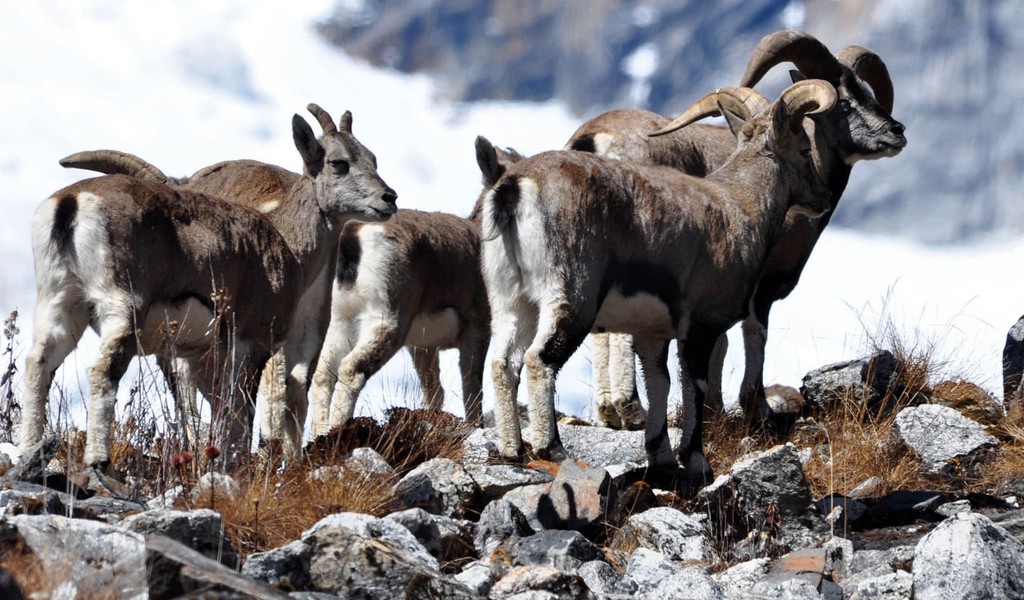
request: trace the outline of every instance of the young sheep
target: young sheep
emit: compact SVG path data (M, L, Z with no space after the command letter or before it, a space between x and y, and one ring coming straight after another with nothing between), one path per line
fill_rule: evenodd
M704 180L668 168L634 165L573 151L547 152L514 164L484 198L482 260L491 308L495 355L492 363L499 448L504 458L519 458L523 449L515 401L521 367L526 369L533 451L545 459L565 456L554 420L554 377L591 330L633 333L650 401L645 448L652 468L677 466L668 438L666 416L668 389L667 350L670 339L678 339L682 360L696 384L697 407L677 453L691 479L700 482L711 473L702 453L702 396L713 340L744 315L762 265L791 206L818 215L829 209L828 195L809 158L810 145L803 128L803 117L830 109L836 92L828 82L810 80L791 85L773 105L751 89L739 88L712 93L661 132L665 133L723 109L734 125L746 120L738 132L740 142L730 160Z
M172 345L177 356L190 362L203 394L228 405L228 458L248 449L259 373L271 354L305 334L302 310L325 263L332 257L336 233L349 218L385 220L396 211L394 191L378 176L373 155L350 134L351 114L344 115L340 132L320 106L308 106L325 131L319 140L305 120L295 114L292 124L294 142L304 162L304 176L289 189L288 204L294 215L291 230L284 231L257 210L213 199L202 194L123 175L111 175L78 182L55 193L37 209L32 231L38 294L34 321L33 346L26 362L27 391L23 409L22 448L26 450L41 439L46 419L46 398L56 369L74 348L88 324L100 335L100 353L89 374L89 406L85 463L102 467L109 462L109 439L118 382L132 356L166 352ZM228 373L227 397L219 400L215 392L222 369Z
M403 210L384 224L351 223L341 235L331 314L331 322L314 378L311 397L313 437L320 435L352 419L358 397L368 380L404 345L409 351L422 388L425 408L440 411L443 401L438 354L442 348L459 348L464 409L468 423L482 425L481 401L484 360L490 338L490 314L479 266L478 205L468 219L443 213ZM501 151L479 136L476 141L476 153L486 189L495 183L509 165L522 158L516 153Z
M273 223L293 251L316 261L317 273L297 309L295 320L302 325L284 348L272 357L263 372L259 389L266 402L262 426L263 438L280 442L285 455L294 456L300 447L307 406L306 396L330 319L330 298L337 255L337 234L316 241L324 247L310 253L309 242L302 232L308 217L290 198L289 192L304 176L277 166L250 160L226 161L202 168L190 177L170 179L154 166L134 155L112 150L78 152L61 160L62 166L95 170L107 173L120 173L173 186L258 210ZM195 446L200 415L194 402L197 391L189 360L173 359L171 355L156 357L174 392L180 422L190 443ZM325 129L337 131L341 138L349 141L349 152L356 161L367 160L375 166L376 158L352 136L352 118L348 112L342 118L340 132L327 114L318 108L314 114ZM359 173L358 169L352 173L351 185L358 185Z
M840 114L812 118L811 136L815 163L831 194L833 211L845 188L854 162L896 155L906 144L903 125L892 119L893 89L886 67L877 55L859 46L848 46L835 57L818 39L801 31L783 30L765 36L753 53L740 85L747 87L755 85L773 65L791 61L801 71L793 73L794 81L806 76L827 80L837 89ZM735 146L735 138L726 127L694 125L665 136L650 138L645 133L665 126L670 119L642 110L613 110L584 123L571 137L565 148L585 151L638 164L671 166L692 175L704 176L723 164ZM763 419L771 412L764 399L763 371L768 319L772 303L786 297L793 290L816 242L830 218L831 212L815 219L790 212L779 241L772 250L743 325L746 365L739 400L747 419ZM628 335L594 334L594 383L599 424L638 428L644 416L636 394L631 343ZM721 375L728 338L723 335L716 346L705 399L710 410L722 410Z

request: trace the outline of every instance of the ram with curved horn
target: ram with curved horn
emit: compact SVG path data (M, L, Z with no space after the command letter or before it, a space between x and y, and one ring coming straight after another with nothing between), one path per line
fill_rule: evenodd
M673 169L637 165L572 151L542 153L513 165L484 198L482 218L482 264L492 312L495 411L500 453L513 460L524 452L515 401L521 370L526 369L533 453L554 460L565 456L554 420L554 377L590 331L632 333L651 405L644 438L649 465L677 475L678 458L692 483L704 483L711 473L702 451L702 402L698 402L676 454L668 442L666 415L670 380L667 362L669 341L676 339L681 347L681 363L693 377L695 397L701 400L713 344L717 336L744 317L762 266L791 207L818 216L830 208L829 196L810 159L810 143L803 127L807 115L826 115L837 94L827 81L807 80L787 88L776 102L770 104L751 89L723 89L706 97L657 134L663 135L712 113L725 112L740 139L730 159L705 178L691 177Z
M331 126L317 139L307 122L296 114L292 119L293 140L304 164L304 172L286 192L287 210L294 215L287 231L256 210L190 190L119 174L84 180L56 192L38 208L32 230L37 290L32 348L26 360L26 384L21 443L27 449L40 440L45 426L47 394L56 369L74 348L88 324L100 333L100 353L89 373L89 407L85 461L100 468L109 462L109 437L118 382L133 355L172 352L189 364L202 392L215 403L224 403L226 459L234 460L248 449L260 373L269 357L280 350L290 371L296 358L288 349L310 346L306 308L313 298L330 294L330 279L321 276L336 254L338 230L350 219L386 220L396 211L396 193L378 176L374 155L351 134L347 112L340 131ZM326 113L314 104L307 107L322 123ZM323 336L312 344L318 350Z
M826 80L837 89L839 107L827 117L812 117L810 129L815 164L829 189L833 211L845 189L854 163L862 159L874 159L897 155L906 144L903 125L892 118L893 86L884 62L874 53L859 46L849 46L833 56L824 44L806 32L783 30L765 36L753 53L740 84L748 88L756 84L773 66L790 61L800 70L792 74L796 80L805 76ZM565 148L586 151L638 164L670 166L692 175L704 176L721 166L737 142L727 128L696 124L658 138L646 138L644 132L665 126L670 119L647 111L617 110L602 114L582 125L570 139ZM773 302L786 297L796 285L813 248L832 213L816 219L796 214L788 216L778 243L770 255L743 327L746 363L739 399L747 419L760 420L772 413L764 398L763 367L769 313ZM631 369L633 362L629 337L595 335L595 382L598 420L609 425L638 426L643 419ZM721 373L727 341L723 335L716 349L706 397L710 411L722 410ZM597 357L611 355L607 364Z

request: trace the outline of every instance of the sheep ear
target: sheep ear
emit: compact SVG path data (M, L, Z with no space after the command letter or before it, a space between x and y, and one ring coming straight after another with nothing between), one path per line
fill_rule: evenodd
M800 71L795 69L789 71L790 77L792 82L794 83L808 79L806 75Z
M315 177L323 168L325 153L309 124L300 116L295 114L292 121L294 143L303 160L306 172Z
M498 159L497 152L494 146L487 139L482 136L478 136L475 143L476 151L476 160L482 174L484 183L488 187L494 185L505 172L505 168Z
M719 104L722 113L730 130L734 136L739 137L740 132L746 121L742 116L733 111L726 108Z

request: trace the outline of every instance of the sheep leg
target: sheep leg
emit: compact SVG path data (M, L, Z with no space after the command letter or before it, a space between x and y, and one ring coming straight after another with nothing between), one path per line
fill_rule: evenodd
M20 447L23 453L42 440L47 420L47 403L48 393L57 369L75 348L89 321L89 309L76 301L77 295L67 292L47 295L40 291L35 308L33 322L33 346L25 361L26 394L22 402L22 417Z
M517 403L517 395L525 351L536 330L537 318L536 308L522 297L507 301L491 295L494 356L491 363L493 384L495 389L494 412L500 454L504 459L517 460L523 455L523 445Z
M249 453L252 443L252 436L257 394L260 386L262 370L269 367L269 354L255 350L250 343L236 341L234 351L237 358L230 371L230 386L228 394L226 424L225 458L228 465L238 465L241 461L241 457Z
M605 333L595 333L591 337L593 343L592 370L592 378L595 397L595 426L616 429L622 429L622 422L612 400L611 383L609 374L610 348L610 340L611 334Z
M84 455L84 464L104 470L110 461L109 451L111 430L115 416L116 398L118 384L136 350L136 340L132 319L119 316L108 316L99 323L100 343L97 360L90 368L88 376L89 392L86 445Z
M308 405L306 397L310 361L307 353L300 354L299 360L293 360L293 355L287 351L287 347L275 353L267 362L262 372L259 389L264 391L265 405L263 438L270 440L278 440L285 456L296 457L301 449L302 433L304 427Z
M589 333L596 311L586 314L574 310L573 305L565 301L549 304L540 311L536 336L524 356L529 397L529 413L532 435L533 450L541 459L559 461L567 456L558 434L554 403L555 380L561 368Z
M384 365L401 347L409 327L394 323L389 323L384 318L364 317L359 337L352 351L341 361L338 371L338 379L337 392L332 403L330 414L330 428L337 427L352 419L358 397L370 377L381 369Z
M482 408L483 388L483 380L486 355L490 339L489 332L485 328L471 327L464 332L459 344L460 362L465 420L471 425L479 427L483 424Z
M667 367L669 344L667 340L645 337L635 337L634 342L635 351L640 361L641 371L648 397L649 409L645 426L645 447L649 468L677 468L676 458L672 451L668 436L667 425L667 404L670 387L670 375Z
M714 332L698 327L692 327L686 340L679 340L680 369L688 376L680 377L685 385L691 388L684 396L684 400L691 397L691 409L684 408L683 438L677 452L679 461L687 471L691 483L701 486L705 485L713 479L712 471L703 454L703 425L705 398L711 357L716 339L721 332Z
M609 339L609 372L611 384L611 400L624 430L637 430L645 427L646 417L646 412L642 406L636 386L635 359L632 336L628 334L610 334Z
M199 428L201 421L201 416L196 396L198 392L192 361L186 358L157 355L156 360L158 366L163 374L172 397L178 422L177 432L184 440L186 448L195 451L201 446L203 441L199 439Z
M728 334L722 334L717 339L714 345L710 361L708 383L704 404L705 408L710 415L721 415L724 411L724 404L722 387L724 364L728 348Z
M331 427L330 414L332 398L335 394L338 377L338 369L342 360L350 353L357 335L352 321L340 320L332 320L324 342L314 374L311 392L311 434L314 438L327 434Z
M414 368L420 381L424 408L431 412L439 412L443 409L444 391L441 385L440 375L439 352L437 347L407 347L412 357Z
M767 403L764 391L763 374L768 323L771 302L759 302L755 300L753 309L742 324L745 353L745 369L738 399L745 418L748 423L759 423L770 417L772 412Z

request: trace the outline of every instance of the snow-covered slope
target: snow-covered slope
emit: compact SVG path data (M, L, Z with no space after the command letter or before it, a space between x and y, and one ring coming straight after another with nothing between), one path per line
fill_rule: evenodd
M439 103L429 79L376 70L335 52L317 37L312 25L330 11L330 1L279 4L269 1L107 3L102 1L38 0L4 6L0 27L0 178L4 194L0 236L0 312L21 311L21 355L28 350L33 289L29 226L34 207L50 193L86 174L59 168L58 158L82 149L117 148L139 154L171 174L188 174L209 163L232 158L254 158L298 170L299 160L291 142L289 119L313 100L335 114L352 109L356 135L378 155L381 175L399 192L399 206L466 214L479 192L479 175L474 161L473 140L477 134L528 153L560 147L576 127L576 121L561 105L511 104L453 105ZM981 245L943 251L832 230L825 234L796 292L773 313L767 380L796 385L808 369L856 355L865 348L864 330L877 331L876 324L889 315L908 336L938 343L938 352L996 391L1004 332L1024 310L1021 285L1012 268L1024 253L1024 242ZM403 354L366 390L359 411L415 399L418 394L411 365ZM559 377L559 409L587 415L589 392L589 346L584 346ZM78 388L93 344L89 340L59 378L66 388ZM445 356L444 375L450 408L460 413L455 356ZM734 395L743 358L734 351L728 360L728 396ZM856 169L868 171L874 166L867 162Z

